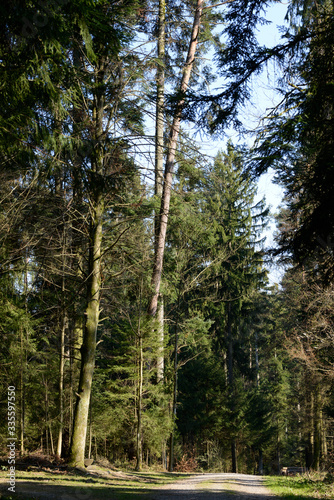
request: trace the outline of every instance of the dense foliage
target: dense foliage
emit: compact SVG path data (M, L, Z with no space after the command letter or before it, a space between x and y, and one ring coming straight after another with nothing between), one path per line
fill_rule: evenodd
M288 12L290 23L283 42L272 49L258 45L255 28L264 21L267 2L239 0L227 3L123 0L30 1L17 0L2 3L0 46L0 327L3 345L0 356L1 448L7 450L7 386L16 387L16 431L21 455L37 450L68 459L74 465L80 465L84 456L105 457L115 464L131 464L140 470L144 462L179 469L278 473L283 465L300 465L315 469L333 467L334 435L333 226L333 9L330 2L290 2ZM280 85L281 100L260 127L255 148L237 147L230 142L213 156L205 155L189 130L218 134L231 122L241 127L239 111L251 93L251 80L270 59L278 60L283 70ZM255 175L275 167L277 180L285 188L285 205L278 216L277 251L286 267L281 286L269 287L263 232L270 217L265 200L257 199ZM217 73L224 78L224 88L216 94L210 90ZM167 161L162 172L159 155Z

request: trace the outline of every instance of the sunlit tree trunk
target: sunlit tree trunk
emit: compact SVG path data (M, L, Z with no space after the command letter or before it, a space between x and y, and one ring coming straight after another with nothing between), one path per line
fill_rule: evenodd
M74 398L76 387L75 389L77 367L76 354L79 350L82 343L83 335L83 331L82 318L78 317L74 319L74 323L69 332L69 396L69 441L71 442L73 430L74 408L74 404L75 398Z
M258 334L259 333L255 332L255 356L256 370L256 374L257 388L261 387L260 386L260 375L259 362L259 358L258 339Z
M62 311L62 320L60 340L60 349L59 372L59 427L58 431L57 452L57 456L61 458L62 446L62 441L64 418L64 372L65 350L65 336L66 320L65 313L66 312Z
M24 441L25 417L25 385L24 380L25 364L26 366L25 359L25 353L23 335L23 329L21 326L20 331L20 346L21 352L20 381L20 451L23 456L25 452Z
M164 141L164 96L165 74L165 11L166 9L165 0L159 0L159 7L158 30L158 57L156 81L157 89L156 114L155 135L155 194L160 197L161 197L163 189L163 163ZM155 230L156 238L158 237L159 225L157 217L156 219Z
M64 376L65 354L65 332L67 324L67 316L65 304L65 272L66 238L66 229L65 220L63 230L62 253L62 274L61 307L61 312L60 310L61 318L60 338L59 369L59 426L58 430L57 453L56 453L59 458L61 457L62 449L62 444L64 420Z
M70 464L73 466L84 466L85 450L88 416L92 381L95 363L96 339L96 335L99 319L100 300L101 262L102 228L102 217L104 210L104 206L102 196L99 196L92 219L90 231L91 237L91 243L89 259L88 303L85 313L86 321L81 349L81 367L78 392L74 416L74 421L72 439L70 453Z
M27 362L28 337L28 332L26 332L26 337L24 337L24 329L21 325L20 332L20 348L21 352L20 381L20 449L21 455L25 455L25 447L24 443L25 435L25 380L27 369L28 360ZM28 311L28 270L29 258L26 254L24 261L24 286L25 308L26 314Z
M157 91L156 112L155 137L155 195L161 200L163 189L163 165L164 143L164 96L165 74L165 25L166 7L165 0L159 0L158 28L158 58L156 80ZM164 302L161 293L158 301L157 324L158 351L157 362L157 383L162 382L164 375ZM155 252L157 253L159 234L159 219L158 214L155 214Z
M69 463L73 466L84 466L85 450L92 381L95 364L96 337L99 320L100 308L101 276L102 247L103 233L104 200L101 187L96 185L91 187L90 198L89 257L87 287L87 305L85 313L85 324L81 349L81 365L79 385L74 416L74 421ZM91 159L93 173L99 178L103 176L103 168L104 164L102 138L103 140L103 119L105 102L103 93L97 90L93 100L93 112L92 117L94 125L94 134L95 150ZM100 60L96 67L95 73L97 85L101 86L104 78L104 61Z
M183 69L183 74L180 87L180 96L176 106L176 110L174 115L167 147L167 155L164 176L163 190L159 218L159 232L156 243L156 247L155 258L151 282L153 290L152 296L148 308L148 312L151 316L155 316L157 311L163 265L167 226L174 169L175 156L181 121L182 111L185 101L184 96L187 90L190 77L195 57L203 5L203 0L197 0L193 25L186 63Z
M163 297L160 293L158 304L157 317L157 329L158 343L157 364L157 382L162 382L164 377L164 304Z
M137 333L138 357L138 369L137 376L138 374L137 389L137 401L135 411L137 423L136 434L136 470L140 472L142 468L143 456L143 435L142 431L143 395L144 371L144 361L143 340L142 323L141 325L142 305L143 279L141 279L140 285L138 318Z
M139 332L139 354L138 377L137 405L137 418L136 441L136 470L141 472L142 466L142 456L143 452L142 447L142 406L143 384L143 341L141 332Z

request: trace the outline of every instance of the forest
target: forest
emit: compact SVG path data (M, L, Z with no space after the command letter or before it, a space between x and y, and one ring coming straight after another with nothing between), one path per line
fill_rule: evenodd
M276 0L2 0L0 7L0 339L0 454L7 457L8 437L15 439L17 457L37 453L53 456L73 466L83 466L85 458L107 459L110 463L139 471L151 466L171 471L209 471L278 474L283 466L298 466L314 470L334 471L334 61L334 6L331 0L287 0L285 25L280 28L280 41L274 45L259 43L258 31L269 23L267 13ZM270 73L276 99L261 116L256 127L250 126L246 110L261 89L256 82ZM270 171L284 194L278 212L273 215L265 197L257 196L258 179ZM269 246L263 234L274 216L276 223L275 244ZM269 279L272 262L280 269L281 281L275 284Z

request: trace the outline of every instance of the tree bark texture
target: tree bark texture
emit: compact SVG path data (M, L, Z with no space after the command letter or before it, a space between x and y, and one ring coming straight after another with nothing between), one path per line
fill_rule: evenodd
M315 390L314 413L314 444L313 459L313 463L312 468L318 471L320 468L320 463L322 444L322 431L321 427L322 427L321 423L322 405L323 407L321 390L318 385Z
M88 299L87 307L85 312L86 320L84 331L83 342L81 348L81 365L79 385L75 410L73 430L69 461L72 466L84 466L85 450L88 418L92 381L95 363L96 339L96 334L99 320L100 304L100 288L101 272L100 267L101 261L102 227L103 201L101 196L91 225L91 244L89 260L89 274Z
M183 74L180 87L180 97L177 103L167 147L167 155L165 168L163 189L159 219L159 232L156 245L156 250L154 266L151 280L153 291L151 300L149 304L148 311L149 315L155 316L157 311L163 265L164 252L169 211L171 192L174 170L174 166L177 142L179 133L182 115L182 111L185 101L184 96L187 90L190 77L195 57L203 6L203 0L198 0L196 7L190 43L189 44L187 59L183 70Z
M105 208L104 204L103 191L99 186L93 186L90 193L90 202L89 253L88 278L87 285L87 307L85 313L85 323L81 353L81 369L74 418L73 432L70 450L70 465L75 466L84 466L85 451L92 382L95 363L96 341L96 335L99 321L100 307L101 277L102 244L103 236L103 217ZM103 117L105 102L103 94L97 89L93 101L93 109L92 118L95 126L92 134L96 147L91 159L91 170L101 178L104 172L103 142ZM96 66L95 75L96 82L101 85L104 79L105 67L104 62L102 58Z
M173 394L172 417L172 425L173 423L172 431L170 437L170 443L169 464L169 471L172 472L174 465L174 441L175 429L177 413L177 406L178 384L178 322L177 322L175 331L174 348L174 381Z
M166 9L165 0L159 0L158 39L158 59L156 80L157 90L156 113L155 138L155 195L161 198L163 189L163 163L164 141L164 96L165 74L165 23L165 11ZM155 228L156 232L156 238L157 240L159 224L157 217L156 220Z
M57 455L60 459L62 450L62 442L63 426L64 414L63 401L64 397L63 393L64 381L64 370L65 348L65 327L66 323L64 311L62 311L63 316L62 319L61 331L60 340L60 349L59 372L59 427L58 432L57 451Z
M20 378L20 449L21 455L25 454L24 440L25 420L25 385L24 381L26 365L25 358L26 357L24 348L23 337L23 329L21 326L20 333L21 355Z
M67 313L65 305L65 265L66 241L65 220L64 225L62 247L62 287L61 312L60 310L61 317L60 340L60 348L59 371L59 425L58 432L57 451L56 453L59 458L61 457L62 449L63 426L64 422L64 377L65 355L65 332L67 324Z
M228 354L228 375L229 391L231 410L233 416L235 411L234 388L233 360L233 346L232 325L232 321L231 302L228 302L227 309L227 332ZM238 469L237 464L237 454L236 439L234 434L231 439L231 446L232 468L232 472L236 474Z
M164 378L164 304L163 297L160 293L158 304L157 317L157 330L158 344L157 367L157 383L162 382Z
M138 383L137 406L137 423L136 446L136 471L141 471L142 467L142 452L143 454L142 445L142 405L143 383L143 367L144 363L143 356L143 341L141 333L139 331L139 355L138 378Z

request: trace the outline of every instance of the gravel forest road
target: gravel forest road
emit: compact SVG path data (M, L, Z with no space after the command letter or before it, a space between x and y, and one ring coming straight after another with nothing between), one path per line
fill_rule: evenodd
M31 477L30 479L18 479L14 496L37 500L88 500L125 498L144 498L148 500L269 500L280 499L264 486L264 481L262 477L253 475L223 473L195 475L160 486L152 485L152 475L148 480L144 479L134 487L134 475L97 470L91 473L91 477L79 478L68 477L62 478L56 477L55 481L61 480L62 484L54 484L50 478ZM8 478L0 477L0 500L3 494L8 496ZM95 477L105 479L105 483L96 481ZM117 484L113 479L116 473ZM131 486L127 486L127 482L132 482ZM74 486L77 481L79 486ZM85 480L84 484L79 480Z
M215 474L204 474L161 487L152 496L152 500L214 500L271 500L278 497L269 491L264 485L263 479L260 476L240 474L217 473Z

